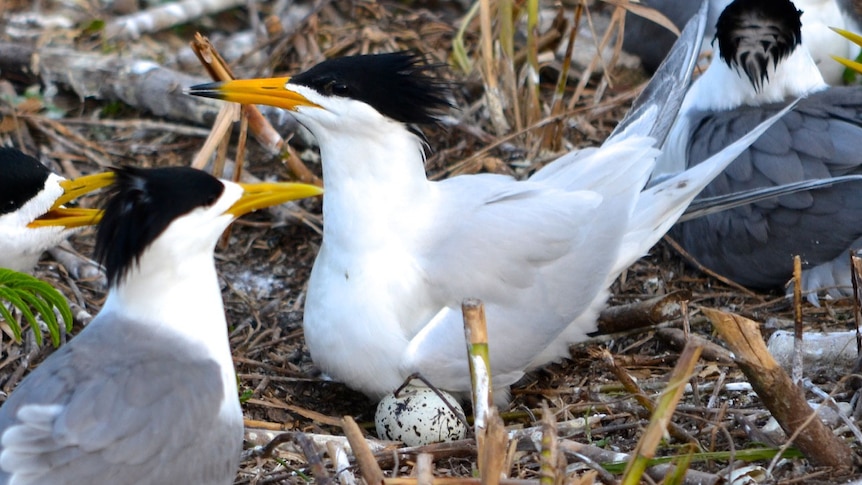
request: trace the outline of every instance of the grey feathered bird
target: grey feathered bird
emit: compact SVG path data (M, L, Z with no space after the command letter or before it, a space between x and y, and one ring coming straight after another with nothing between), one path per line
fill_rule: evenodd
M82 332L50 356L25 378L0 408L0 484L87 484L91 485L196 484L233 484L241 451L243 426L219 285L212 255L219 235L237 217L252 210L320 193L319 188L297 184L235 184L189 168L146 169L118 168L98 234L96 252L106 271L111 288L103 309Z
M800 48L801 34L800 13L789 0L736 0L724 10L717 24L718 55L687 93L679 119L667 141L669 148L659 162L657 173L673 173L700 162L799 96L806 96L707 187L701 195L707 197L765 187L776 187L803 181L862 174L862 87L828 87L805 49ZM801 255L804 264L803 285L814 303L817 289L828 288L832 295L846 294L850 285L848 249L862 245L862 191L862 182L848 182L770 199L677 225L670 233L703 265L742 284L754 287L776 287L784 284L792 275L792 255Z
M830 56L855 58L859 52L859 46L835 34L830 28L837 28L858 31L862 17L859 4L851 0L797 0L796 6L803 11L802 20L803 45L808 51L827 83L834 85L843 85L843 67L832 60ZM652 72L669 51L676 37L670 31L648 19L627 12L624 37L624 49L640 57L645 68ZM698 2L687 0L642 0L642 4L653 8L662 13L677 26L681 27L697 10ZM715 32L713 26L718 17L731 0L709 0L709 22L707 35L710 40Z

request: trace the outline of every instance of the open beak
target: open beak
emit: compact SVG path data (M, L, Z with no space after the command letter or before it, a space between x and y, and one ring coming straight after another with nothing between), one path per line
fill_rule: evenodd
M852 60L835 56L831 56L832 58L846 67L858 73L862 73L862 63L858 62L858 60ZM834 31L858 45L862 46L862 36L859 35L846 30L833 27L829 27Z
M78 208L67 208L62 205L81 196L111 184L115 178L113 172L105 172L80 177L73 179L60 181L60 185L64 192L54 203L48 212L31 222L28 226L34 228L40 227L59 226L71 228L97 224L101 220L102 211L98 209Z
M289 110L295 110L298 106L321 107L286 87L290 77L269 78L238 80L210 83L193 86L186 90L187 94L224 100L244 104L256 104L273 106Z
M28 226L32 228L55 226L60 226L68 228L74 228L98 224L102 217L103 211L98 209L80 208L71 208L59 207L50 211L31 222Z
M60 181L60 186L64 189L64 193L53 203L52 210L57 209L68 202L86 194L109 185L114 181L114 173L109 171L80 177L73 179Z
M242 197L225 212L238 217L250 212L267 207L281 204L288 201L321 195L324 189L313 185L298 183L256 183L252 184L239 184L244 190Z

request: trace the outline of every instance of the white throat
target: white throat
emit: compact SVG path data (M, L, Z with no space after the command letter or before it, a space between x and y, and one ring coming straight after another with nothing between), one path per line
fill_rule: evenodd
M828 87L806 49L798 46L787 58L779 62L776 66L769 64L767 69L768 77L760 91L756 91L741 68L732 68L716 55L706 72L694 82L687 94L680 112L687 113L693 111L721 111L733 109L744 105L753 106L780 102L808 94Z

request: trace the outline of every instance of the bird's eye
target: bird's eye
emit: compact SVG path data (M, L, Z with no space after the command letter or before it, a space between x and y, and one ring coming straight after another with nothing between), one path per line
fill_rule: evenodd
M327 90L330 94L338 96L347 96L349 93L349 89L347 85L343 83L335 82L337 81L332 81L327 85Z

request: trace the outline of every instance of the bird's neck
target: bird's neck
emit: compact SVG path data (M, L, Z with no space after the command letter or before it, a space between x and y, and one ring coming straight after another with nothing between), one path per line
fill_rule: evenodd
M151 327L153 332L163 335L187 339L206 346L212 355L229 363L230 355L224 310L211 250L177 257L165 251L148 251L141 256L140 264L135 266L121 283L111 288L102 312L112 311Z
M742 70L730 68L723 60L716 56L705 73L693 83L686 96L660 156L657 160L653 181L685 170L688 163L687 156L691 133L691 117L707 112L715 112L732 110L744 106L757 106L788 101L828 87L806 49L799 46L790 56L774 66L768 65L768 79L764 83L761 90L756 91Z
M800 46L796 48L790 56L775 65L770 63L767 68L768 78L759 91L755 90L743 71L739 68L732 68L716 55L706 72L694 82L687 94L681 109L682 113L693 111L721 111L733 109L745 105L756 106L787 101L828 87L806 49Z
M431 183L427 180L424 168L423 141L399 123L389 123L380 130L376 130L372 133L340 133L331 139L319 138L323 168L323 175L326 192L323 199L324 225L324 235L332 244L340 234L357 242L362 237L373 239L386 237L392 227L394 217L411 213L411 208L421 206L432 191Z

